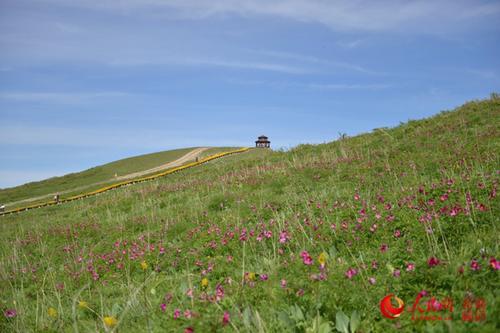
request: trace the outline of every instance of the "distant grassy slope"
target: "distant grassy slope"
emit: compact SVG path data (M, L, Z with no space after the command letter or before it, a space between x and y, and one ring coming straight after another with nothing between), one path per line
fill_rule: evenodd
M183 332L190 327L196 332L335 332L336 325L341 328L341 311L350 317L354 310L359 314L359 332L497 332L500 325L500 271L496 263L500 258L500 196L497 192L500 181L500 98L468 103L454 111L322 145L302 145L286 152L259 149L222 159L157 180L116 190L88 199L0 218L0 311L16 310L17 316L0 318L0 331L105 331L103 316L112 316L119 320L118 332ZM426 310L432 296L442 303L447 297L453 300L452 320L431 322L413 319L408 309L397 319L382 318L379 308L380 299L393 292L411 308L420 291L428 292L419 305ZM486 316L482 322L464 322L462 304L468 297L486 301Z
M175 160L181 157L196 148L185 148L142 155L123 159L89 169L81 172L73 173L59 177L55 177L41 181L28 183L23 185L11 188L0 190L0 203L12 202L44 195L48 193L60 192L100 182L107 181L112 182L115 174L119 176L150 169ZM210 148L202 154L211 155L227 148ZM81 191L77 190L71 193L80 193ZM99 188L94 186L91 188Z

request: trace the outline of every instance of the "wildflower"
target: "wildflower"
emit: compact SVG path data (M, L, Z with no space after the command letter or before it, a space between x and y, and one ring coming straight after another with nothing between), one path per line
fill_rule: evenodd
M435 310L433 311L440 311L442 309L442 305L438 300L433 297L428 301L428 308L431 308Z
M255 272L248 272L247 275L247 279L250 281L254 281L256 279L256 275Z
M370 277L368 280L368 282L372 285L376 284L376 279L374 277Z
M489 262L491 267L495 270L500 270L500 261L497 260L493 257L491 257Z
M371 264L371 266L373 270L377 270L378 268L378 262L375 260L373 260Z
M318 259L318 263L319 261L320 265L322 268L325 267L328 257L327 253L323 252L319 255Z
M281 233L280 231L279 239L279 243L283 244L286 243L289 239L290 241L290 237L287 232L288 231L282 231Z
M203 278L201 281L201 284L202 288L207 288L209 284L209 282L207 278Z
M412 263L408 263L406 269L406 271L411 272L409 271L414 271L415 269L415 265Z
M222 322L224 326L228 324L230 321L230 316L229 312L225 311L224 313Z
M432 267L436 266L440 264L440 260L439 259L435 257L430 257L432 258L429 258L428 262L428 266L431 267Z
M470 264L470 266L471 270L476 271L480 269L480 266L477 260L475 259L473 259Z
M296 296L298 297L302 297L304 294L304 289L300 288L302 289L300 289L296 292Z
M313 259L312 258L307 251L302 251L300 255L302 257L304 265L311 265L313 263Z
M356 269L352 268L349 268L346 272L345 274L348 279L351 279L358 273Z
M103 318L103 321L106 327L112 328L112 327L116 326L118 321L117 320L114 316L107 316Z
M401 235L401 231L399 230L395 230L394 235L394 237L399 238Z
M191 327L187 327L184 331L184 333L193 333L194 331L195 330Z
M189 298L193 298L193 289L189 288L186 292L186 294Z
M386 244L382 244L380 247L380 251L383 253L387 251L388 249L388 245Z
M260 280L264 281L268 280L268 275L266 274L260 274L259 276Z
M223 288L219 283L216 287L216 299L217 301L221 301L223 299L225 292L224 294L224 290Z
M148 267L149 266L147 262L146 261L142 261L140 264L142 270L146 270Z
M401 271L398 269L397 269L393 271L393 276L396 277L400 277Z
M6 311L5 309L4 316L7 318L12 318L16 317L17 313L18 312L14 309L7 309Z
M164 312L166 311L166 304L164 303L163 302L160 306L161 311Z
M56 318L58 314L57 310L55 308L51 307L49 307L47 312L50 317Z
M285 279L281 279L280 284L282 288L286 288L287 284L287 281Z
M175 309L174 312L173 318L176 319L178 319L179 318L181 313L180 309Z
M85 301L79 301L78 304L79 307L83 309L89 308L88 307L88 303Z
M193 313L192 312L191 310L185 310L184 315L184 317L188 319L192 318Z
M421 290L418 295L421 297L424 297L428 295L428 292L425 290Z

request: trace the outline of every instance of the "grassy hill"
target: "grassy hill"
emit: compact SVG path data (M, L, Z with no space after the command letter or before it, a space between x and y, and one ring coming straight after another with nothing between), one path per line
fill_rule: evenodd
M500 251L499 246L499 203L500 99L470 102L451 112L444 112L434 117L321 145L301 145L288 152L255 149L157 180L124 188L84 200L0 218L0 307L4 314L0 320L0 331L25 331L206 332L377 332L497 332L500 325L499 286ZM406 303L402 315L392 320L382 316L379 308L380 300L392 292ZM422 296L418 305L421 310L411 311L418 295ZM440 315L448 320L429 320Z
M171 150L137 156L123 159L102 165L94 167L84 171L65 175L60 177L55 177L41 181L28 183L20 186L6 189L0 189L0 203L7 203L45 195L57 192L61 192L75 189L77 190L69 192L74 195L90 188L98 188L104 183L113 183L115 175L121 176L150 169L175 160L195 149L196 148L185 148L183 149ZM233 148L211 148L203 152L200 156L205 156L232 149ZM23 206L21 202L18 206ZM88 186L93 184L97 186ZM37 201L44 201L44 199Z

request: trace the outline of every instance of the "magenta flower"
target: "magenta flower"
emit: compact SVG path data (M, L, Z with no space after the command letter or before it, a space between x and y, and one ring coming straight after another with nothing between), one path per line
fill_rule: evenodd
M260 280L264 281L268 280L268 275L266 274L260 274L259 276Z
M439 259L435 257L430 257L432 258L429 258L428 262L428 266L431 267L432 267L436 266L440 264L440 260Z
M356 269L352 268L349 268L346 272L345 274L348 279L351 279L358 273Z
M164 312L166 311L166 304L164 303L163 302L160 306L161 311Z
M406 271L411 272L409 271L414 271L415 269L415 265L412 263L408 263L406 269Z
M312 257L311 257L307 251L302 251L300 255L302 257L304 265L312 265L313 261Z
M394 235L394 237L399 238L401 235L401 231L399 230L395 230Z
M225 311L224 313L222 322L224 326L228 324L230 321L230 316L229 312Z
M4 312L4 316L7 318L12 318L16 317L17 313L18 312L14 309L8 309Z
M386 252L388 248L388 245L386 244L382 244L380 247L380 251L382 252Z
M290 241L290 237L287 232L287 231L282 231L281 233L280 231L279 239L279 243L285 244L283 243L286 243L289 239Z
M489 262L491 267L495 270L500 270L500 261L497 260L493 257L491 257Z
M181 310L179 309L175 309L174 312L173 318L176 319L178 319L179 318L181 314Z
M480 270L481 266L480 268L479 262L475 259L473 259L470 264L470 266L471 270L475 271Z
M184 331L184 333L193 333L194 331L195 330L191 327L187 327Z

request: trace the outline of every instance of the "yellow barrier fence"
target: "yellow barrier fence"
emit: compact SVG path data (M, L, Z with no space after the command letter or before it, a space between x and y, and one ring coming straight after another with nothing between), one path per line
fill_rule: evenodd
M240 149L219 153L205 157L195 162L191 162L178 167L175 167L162 172L122 182L112 184L96 190L62 199L57 202L53 200L47 202L35 204L10 210L4 212L0 212L0 216L12 214L30 210L64 203L85 198L124 186L128 185L156 179L183 170L206 163L212 160L220 158L228 155L240 153L250 150L250 148L240 148Z

